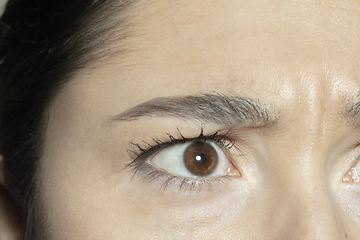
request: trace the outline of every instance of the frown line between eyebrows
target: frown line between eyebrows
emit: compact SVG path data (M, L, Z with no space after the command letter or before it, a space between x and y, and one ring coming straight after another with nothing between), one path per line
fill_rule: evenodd
M273 114L265 105L248 98L243 97L235 94L228 95L216 93L214 94L207 94L191 96L175 97L167 97L155 98L140 104L115 116L112 120L129 121L138 120L143 117L171 117L183 119L190 119L199 121L203 123L212 123L222 125L236 125L238 124L256 126L263 126L268 125L274 122Z

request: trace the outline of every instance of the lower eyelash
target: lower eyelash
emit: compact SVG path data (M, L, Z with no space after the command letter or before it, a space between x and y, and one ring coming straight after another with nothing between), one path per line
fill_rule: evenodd
M138 165L132 165L128 166L135 169L134 173L132 178L141 177L150 182L156 181L158 179L163 178L165 179L161 179L162 185L161 183L160 189L166 190L168 187L177 186L179 191L184 193L188 192L192 193L195 191L200 191L205 188L208 190L214 189L213 188L216 183L224 183L224 181L231 180L231 177L226 175L217 177L207 178L188 178L180 176L173 175L161 169L157 169L151 165L145 162L143 162Z
M170 176L162 186L164 189L171 184L172 181L177 181L181 182L179 188L179 190L185 192L189 191L191 193L195 191L200 191L204 189L205 188L209 190L212 190L215 185L215 184L220 182L224 183L224 180L230 180L230 176L220 176L215 178L209 179L195 179L180 177L178 177Z

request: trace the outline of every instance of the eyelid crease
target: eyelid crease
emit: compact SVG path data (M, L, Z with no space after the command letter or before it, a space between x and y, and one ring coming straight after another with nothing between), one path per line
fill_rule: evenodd
M276 122L276 118L273 117L274 113L267 108L264 104L258 103L251 99L240 96L236 94L228 95L218 93L213 94L206 94L193 96L175 97L164 97L152 99L136 106L122 113L115 116L112 120L129 121L137 120L141 117L163 117L167 116L184 119L195 119L201 122L206 122L208 123L237 125L242 124L256 126L264 126Z

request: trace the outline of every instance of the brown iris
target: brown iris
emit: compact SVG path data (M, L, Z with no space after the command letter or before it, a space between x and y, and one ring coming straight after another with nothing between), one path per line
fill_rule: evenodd
M187 147L184 153L184 163L188 170L193 174L199 176L205 176L211 174L213 170L214 170L218 163L218 156L215 149L209 144L205 142L197 141Z

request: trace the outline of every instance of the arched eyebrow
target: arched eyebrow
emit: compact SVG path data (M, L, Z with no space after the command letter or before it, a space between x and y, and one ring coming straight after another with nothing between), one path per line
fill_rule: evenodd
M259 101L257 101L237 95L228 95L217 93L213 94L207 94L191 96L173 97L167 97L155 98L140 104L115 116L112 120L129 121L138 120L139 118L146 117L173 117L183 119L190 119L197 120L204 123L212 123L222 125L237 125L242 124L254 126L261 126L268 125L275 122L274 111L270 111L266 106Z

